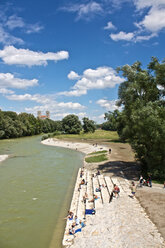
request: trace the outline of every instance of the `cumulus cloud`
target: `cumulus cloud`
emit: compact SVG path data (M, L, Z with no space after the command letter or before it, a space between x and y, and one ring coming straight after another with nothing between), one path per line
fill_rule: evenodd
M57 113L53 114L53 117L56 119L62 119L66 116L72 114L76 115L81 119L86 116L86 113L84 112L74 113L76 112L66 112L64 113Z
M7 88L1 88L0 91L1 94L13 94L14 92L14 91L6 89Z
M111 100L101 99L96 102L96 103L107 110L108 111L114 111L116 109L120 109L118 108L120 107L116 106L117 102L117 100Z
M118 32L120 33L114 34L110 34L111 39L115 41L124 40L129 41L133 40L134 36L134 33L130 32L131 33L126 33L122 31Z
M137 9L138 10L139 10L149 7L155 8L158 7L163 6L165 5L165 1L163 0L136 0L136 1L134 0L134 3Z
M28 49L18 49L13 46L7 46L2 50L0 50L0 57L3 61L5 64L12 65L12 64L19 65L33 66L36 65L47 65L47 61L51 60L56 62L57 61L65 59L68 59L69 55L67 51L60 51L56 53L52 52L45 53L32 51Z
M118 41L123 40L131 42L140 42L149 40L154 37L158 36L159 32L165 29L165 1L163 0L134 0L133 2L136 8L136 12L140 13L141 17L142 15L141 21L133 23L135 24L136 28L138 29L133 32L130 32L126 33L122 31L116 34L112 33L110 34L110 38L115 41ZM120 2L120 1L121 0L117 1Z
M111 23L113 22L108 22L106 26L104 28L105 30L116 29L116 27Z
M40 104L29 108L30 107L25 108L26 111L32 113L36 114L38 110L44 111L48 110L52 112L50 113L63 113L69 110L74 110L78 111L84 109L85 107L79 103L77 102L58 102L55 100L53 95L49 95L33 94L35 95L27 94L20 95L14 94L10 94L12 95L6 95L6 97L8 100L17 101L32 101L37 103Z
M152 8L149 12L144 18L140 23L139 21L139 26L140 26L153 33L156 33L165 28L165 8L159 9Z
M61 8L61 10L74 13L78 13L77 14L76 20L84 19L89 20L91 19L97 14L103 13L103 10L101 4L100 4L96 2L92 1L86 4L75 4L71 5Z
M79 78L80 77L76 72L72 71L68 74L68 78L71 80L75 80Z
M83 75L80 75L78 80L75 85L74 85L70 91L60 92L59 95L72 96L79 96L87 94L87 90L98 89L112 88L114 87L122 82L123 82L123 78L122 78L117 75L115 70L110 67L99 67L95 69L86 69L83 73Z
M0 73L0 87L3 88L9 88L24 89L28 87L30 87L37 86L38 84L38 80L36 79L29 80L27 79L16 78L13 74L9 73Z

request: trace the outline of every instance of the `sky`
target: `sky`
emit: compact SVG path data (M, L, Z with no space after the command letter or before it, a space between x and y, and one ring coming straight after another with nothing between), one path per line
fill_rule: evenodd
M24 112L31 113L37 116L37 111L41 111L43 115L48 109L50 112L50 118L54 120L62 120L67 114L75 114L81 119L86 116L97 123L102 123L104 120L104 112L113 111L117 108L116 103L118 99L118 89L120 84L125 80L121 74L117 74L116 69L118 66L131 65L138 60L141 61L143 67L145 70L152 56L157 57L161 62L165 57L165 0L107 0L93 1L85 0L81 1L71 0L49 0L45 1L33 0L16 0L11 1L1 0L0 3L0 109L4 111L14 111L18 113Z

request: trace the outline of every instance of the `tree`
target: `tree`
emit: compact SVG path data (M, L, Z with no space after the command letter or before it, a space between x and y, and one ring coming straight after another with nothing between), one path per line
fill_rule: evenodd
M86 117L84 117L83 120L83 125L84 133L92 132L93 134L95 132L96 128L95 122L92 120L90 120Z
M147 70L142 70L140 62L135 62L132 66L126 65L118 69L118 71L122 71L123 76L126 77L127 80L120 85L119 90L119 105L124 107L122 112L118 119L118 129L120 126L120 132L118 132L121 137L128 140L132 146L135 151L138 158L141 162L143 171L152 173L156 177L161 175L162 177L165 176L165 117L164 98L161 97L165 95L164 94L163 88L165 84L165 63L160 64L156 58L152 58Z
M119 111L117 110L113 111L115 112L110 111L106 112L105 115L104 119L107 120L106 122L102 123L102 128L103 130L116 131L117 129L117 119L119 115Z
M64 129L65 133L72 134L79 134L82 129L82 126L80 121L79 120L78 116L77 116L73 114L69 115L68 115L62 119L62 123L63 131Z

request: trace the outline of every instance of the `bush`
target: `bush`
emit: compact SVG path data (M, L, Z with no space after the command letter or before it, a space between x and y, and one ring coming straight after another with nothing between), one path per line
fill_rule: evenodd
M43 135L41 139L42 141L49 138L48 135Z

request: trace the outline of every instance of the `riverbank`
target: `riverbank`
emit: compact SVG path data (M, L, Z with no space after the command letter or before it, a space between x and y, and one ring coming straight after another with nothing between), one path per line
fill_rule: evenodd
M89 164L85 163L84 165L86 169L90 170L93 172L100 170L104 175L115 176L121 178L120 171L122 170L126 178L132 180L138 180L139 172L140 174L140 169L138 163L134 159L133 152L128 144L117 143L113 143L103 142L100 146L100 144L96 147L92 145L95 144L95 141L90 141L90 143L81 143L72 141L52 140L42 142L48 145L60 146L71 149L77 150L86 154L86 155L91 152L97 151L101 148L106 147L106 149L112 148L112 152L109 156L108 161L100 163L93 163ZM157 190L157 201L152 201L151 194L154 195L155 191L155 187L153 184L153 188L146 191L145 195L146 201L143 201L144 197L144 193L142 189L137 192L139 202L135 200L139 203L140 202L143 208L139 208L136 214L138 218L140 211L144 208L145 212L149 215L149 217L156 226L161 234L165 239L165 229L162 223L162 217L164 220L165 213L164 215L165 208L163 208L165 201L165 190L164 192L161 184L158 192ZM89 239L88 233L85 230L86 236L80 237L76 237L75 244L76 245L72 247L77 247L76 242L79 246L81 242L86 246ZM107 222L107 218L102 218L104 215L104 213L100 214L99 219L100 217L102 221L102 227ZM128 213L128 217L130 213L127 211L127 203L124 208L125 214L125 219ZM126 197L123 203L129 201ZM156 211L160 208L160 204L161 202L161 207L160 211ZM150 229L149 223L146 228ZM96 237L90 237L95 240L96 240ZM161 198L159 201L159 197L161 193ZM146 204L149 200L150 204ZM134 221L132 224L134 229ZM98 229L94 225L93 228ZM116 226L116 230L120 227ZM152 208L151 212L148 210ZM159 247L165 247L163 246L156 246ZM86 230L90 228L86 227ZM97 236L95 232L94 236ZM101 236L97 238L101 239ZM92 223L89 224L92 225Z
M8 155L0 155L0 162L4 161L5 160L10 156Z
M87 143L74 142L68 141L64 141L53 138L51 138L41 141L42 144L47 145L60 147L67 148L69 149L78 151L83 153L87 155L88 154L94 152L100 151L103 150L107 150L108 152L108 147L103 145L99 145L96 143L91 144Z

